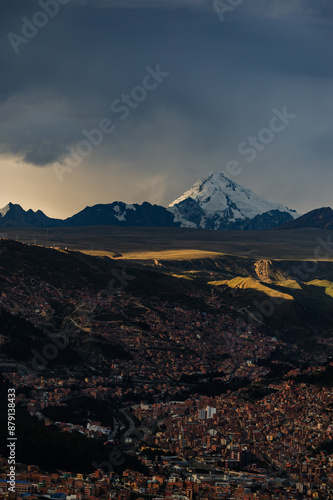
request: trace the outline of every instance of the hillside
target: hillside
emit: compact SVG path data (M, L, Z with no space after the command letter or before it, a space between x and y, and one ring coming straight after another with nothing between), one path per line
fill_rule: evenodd
M295 220L286 223L276 228L280 230L285 230L310 228L314 228L328 230L333 230L333 211L330 207L326 207L311 211Z
M196 364L204 355L212 371L216 369L215 354L210 339L225 333L215 331L220 323L221 315L225 314L235 336L239 334L238 321L250 325L266 336L278 337L289 343L299 343L312 352L317 344L316 338L325 337L330 332L333 318L333 263L329 260L318 262L311 273L304 275L303 260L259 260L255 258L212 253L184 257L178 254L176 259L166 254L159 260L134 260L86 255L80 252L26 245L8 240L0 240L1 329L3 362L13 359L26 366L31 366L34 351L41 353L49 335L59 338L59 343L66 346L55 359L46 363L47 367L56 366L65 367L90 365L103 371L115 360L124 367L128 364L142 370L142 352L134 339L148 340L155 357L147 356L147 365L164 375L169 371L163 355L174 356L181 349L188 349L185 363ZM170 339L170 326L173 322L177 327ZM228 354L222 341L220 356ZM182 372L177 369L173 377L181 377ZM182 328L186 314L188 326ZM201 317L200 311L209 315ZM156 352L160 352L160 358L156 358ZM207 337L205 331L212 331Z

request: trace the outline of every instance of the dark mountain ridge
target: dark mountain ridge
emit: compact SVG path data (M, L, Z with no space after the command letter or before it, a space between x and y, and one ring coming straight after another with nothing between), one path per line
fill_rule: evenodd
M125 226L168 227L177 227L181 224L174 222L174 216L164 207L147 203L130 205L122 202L114 202L110 204L99 204L91 207L87 207L73 216L63 220L50 218L40 210L35 211L31 210L26 211L18 204L9 203L7 206L0 210L0 227L42 228L92 226L107 225Z
M316 209L309 212L295 220L285 223L277 228L281 230L290 229L315 228L329 230L333 230L333 212L332 208L328 207L324 207L322 208Z

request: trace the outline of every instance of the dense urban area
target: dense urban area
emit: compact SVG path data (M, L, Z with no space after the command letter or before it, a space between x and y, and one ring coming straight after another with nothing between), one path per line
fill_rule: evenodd
M189 288L172 302L160 285L160 294L140 293L130 285L139 279L131 269L120 267L112 271L107 287L76 284L51 275L46 263L42 276L36 276L27 263L11 268L5 265L11 248L3 240L0 249L0 266L1 350L2 394L12 387L16 390L17 427L16 493L11 492L7 479L9 467L5 446L1 448L0 498L57 498L71 500L170 498L199 499L272 499L333 498L333 395L330 385L333 378L333 366L328 349L309 354L298 345L281 339L277 331L240 320L229 302L213 287ZM39 432L34 446L29 437ZM24 247L17 243L15 248L24 254ZM324 338L319 341L329 347L329 340ZM59 249L65 258L71 253ZM80 274L80 268L70 270Z

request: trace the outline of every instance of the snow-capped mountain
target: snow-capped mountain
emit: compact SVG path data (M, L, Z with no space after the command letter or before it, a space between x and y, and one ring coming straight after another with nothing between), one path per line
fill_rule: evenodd
M221 230L252 230L271 229L299 217L297 212L277 203L271 202L257 195L250 190L232 181L222 173L212 173L200 179L187 191L168 206L168 210L174 215L175 221L180 222L182 227Z

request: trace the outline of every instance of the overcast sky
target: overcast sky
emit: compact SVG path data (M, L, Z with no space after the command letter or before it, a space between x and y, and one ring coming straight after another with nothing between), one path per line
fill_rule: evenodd
M122 201L130 203L146 201L166 205L179 196L197 180L213 171L224 171L233 159L240 166L229 174L234 181L273 201L280 202L302 213L323 206L332 206L333 159L333 1L327 0L220 0L219 13L211 0L47 0L0 0L0 64L0 208L11 201L26 208L41 209L49 216L66 217L89 205ZM84 133L100 127L101 122L106 131L90 137L96 144L87 143ZM265 142L256 142L255 154L247 153L249 136L262 138ZM272 118L285 109L292 118L272 122ZM69 150L82 152L75 168ZM42 2L50 14L40 12ZM159 68L162 76L150 76Z

